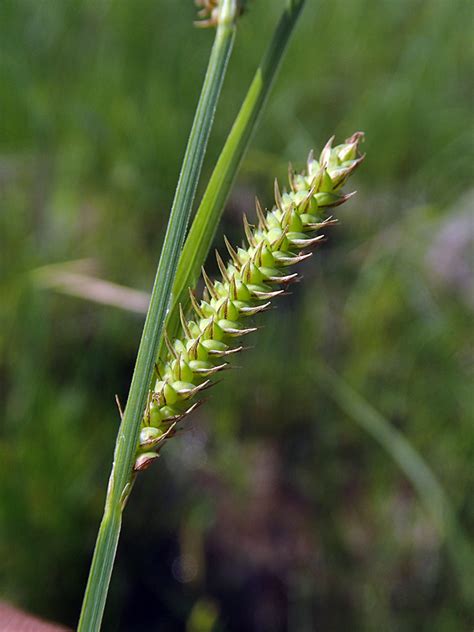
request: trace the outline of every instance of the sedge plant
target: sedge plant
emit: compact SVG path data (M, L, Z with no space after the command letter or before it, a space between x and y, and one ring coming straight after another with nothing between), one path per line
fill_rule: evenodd
M364 157L358 152L363 133L357 132L344 143L333 147L331 138L317 158L310 152L305 172L297 173L290 169L288 190L281 191L275 182L275 205L267 212L257 202L257 222L255 226L244 216L245 245L233 246L226 238L229 260L226 264L220 255L216 255L221 277L213 282L202 270L205 288L201 301L196 298L194 291L201 267L205 260L234 178L267 99L270 89L305 0L287 0L282 15L215 167L185 243L185 237L214 115L234 40L238 20L246 7L243 0L198 0L198 26L216 27L215 39L187 147L169 219L126 405L121 417L102 521L100 525L78 627L79 632L93 632L100 629L121 528L122 515L137 473L147 468L158 456L161 448L176 432L179 423L198 406L200 393L211 385L213 376L227 367L229 356L243 349L238 339L256 330L248 320L268 309L272 299L285 293L285 288L299 276L291 267L311 256L311 251L324 237L323 230L336 222L327 212L350 198L340 190Z

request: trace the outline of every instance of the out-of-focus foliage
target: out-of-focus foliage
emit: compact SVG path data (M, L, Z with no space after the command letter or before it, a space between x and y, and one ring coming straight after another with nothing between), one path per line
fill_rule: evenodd
M340 137L362 128L367 133L367 159L357 177L358 196L340 211L341 222L315 260L304 266L304 281L267 316L253 348L239 359L242 369L228 374L179 439L172 442L157 465L140 478L126 512L124 530L104 629L139 630L195 631L218 630L458 630L472 624L474 605L461 590L462 580L449 553L458 543L444 541L406 478L387 453L355 423L323 378L328 365L399 430L424 458L441 483L465 535L474 531L474 429L471 385L473 288L469 182L473 143L469 135L471 62L465 27L472 18L470 4L461 0L336 0L309 5L228 206L223 228L233 239L239 237L241 212L251 210L255 192L270 202L271 179L335 131ZM0 9L0 200L1 280L0 577L2 597L72 626L77 616L102 505L118 420L113 393L125 400L142 323L136 315L37 288L33 272L42 265L89 258L102 278L149 291L212 34L192 29L193 3L168 0L44 0L3 0ZM281 8L280 1L255 0L242 22L212 141L208 174Z

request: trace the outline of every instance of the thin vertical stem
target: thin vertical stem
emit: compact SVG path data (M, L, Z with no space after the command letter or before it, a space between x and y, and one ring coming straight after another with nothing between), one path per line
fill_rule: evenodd
M216 107L233 44L235 32L236 0L221 0L219 23L204 82L184 158L155 279L148 311L140 343L126 407L117 438L102 522L100 526L85 594L78 628L78 632L94 632L100 629L120 533L123 507L133 482L133 468L141 421L152 376L155 360L168 306L179 257L182 248Z

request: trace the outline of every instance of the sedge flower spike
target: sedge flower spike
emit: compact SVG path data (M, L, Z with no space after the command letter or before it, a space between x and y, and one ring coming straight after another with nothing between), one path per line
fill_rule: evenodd
M217 263L221 277L212 282L203 268L204 292L200 301L190 289L190 296L193 315L189 320L180 307L180 333L173 341L166 336L166 353L156 365L156 382L150 391L142 423L134 470L145 470L157 456L164 443L176 433L177 424L200 404L198 395L210 386L214 375L228 367L228 359L243 348L238 339L256 330L248 324L248 318L268 309L272 299L284 293L287 285L298 278L298 274L288 269L311 256L311 251L325 236L320 232L337 221L327 215L327 210L340 205L354 194L342 194L341 188L365 157L359 153L359 145L363 138L363 133L357 132L340 145L333 147L331 137L317 160L310 152L305 173L296 174L289 168L289 191L282 192L275 180L275 206L265 213L258 200L256 204L257 225L251 225L245 215L243 221L246 244L236 248L225 238L230 261L225 264L220 254L216 252Z

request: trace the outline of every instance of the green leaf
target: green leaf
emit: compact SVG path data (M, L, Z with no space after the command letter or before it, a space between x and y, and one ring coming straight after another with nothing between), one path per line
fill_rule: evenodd
M78 628L79 632L93 632L100 629L121 527L122 510L132 487L133 469L141 422L171 293L179 258L182 248L216 107L233 44L235 32L235 18L237 9L236 0L222 0L221 5L223 20L219 23L206 74L189 139L178 183L155 279L148 311L140 343L127 403L116 441L114 460L108 488L103 518L100 526Z
M167 328L170 334L176 334L179 324L179 303L185 308L189 305L188 288L195 286L209 251L227 199L237 172L259 120L298 19L306 0L287 0L287 4L277 26L271 41L255 74L243 103L234 123L217 162L190 230L181 256L173 288L173 299L167 322ZM161 341L159 356L164 349L164 342Z

